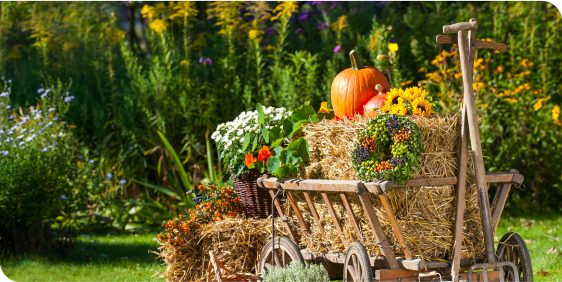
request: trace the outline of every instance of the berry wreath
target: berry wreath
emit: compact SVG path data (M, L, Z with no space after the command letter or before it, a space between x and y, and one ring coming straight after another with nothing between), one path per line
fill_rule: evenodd
M424 149L422 143L422 136L419 127L413 122L403 116L385 113L387 114L381 114L367 122L366 127L358 135L359 141L355 144L355 148L352 153L352 165L355 170L357 175L360 180L370 182L374 179L383 180L391 180L399 184L406 184L409 179L419 168L419 163L421 155Z

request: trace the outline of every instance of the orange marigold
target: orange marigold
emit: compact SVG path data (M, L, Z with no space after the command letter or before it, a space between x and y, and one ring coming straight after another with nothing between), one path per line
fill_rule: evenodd
M245 159L245 163L248 168L249 168L257 161L256 157L255 159L251 152L250 152L246 155Z
M272 156L271 152L270 151L268 146L263 146L262 149L260 149L258 156L258 160L260 161L264 161L266 163L268 158Z

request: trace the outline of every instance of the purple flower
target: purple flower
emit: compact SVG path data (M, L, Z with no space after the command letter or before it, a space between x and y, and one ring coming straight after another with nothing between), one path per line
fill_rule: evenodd
M84 156L79 156L79 159L82 159L83 157Z
M213 65L212 64L212 62L211 58L207 58L203 60L203 64Z
M299 22L307 19L308 17L308 12L303 12L302 14L301 12L298 18Z
M105 177L108 179L111 179L113 175L111 173L108 173L108 175L107 173Z
M10 109L11 107L12 106L8 105L7 104L6 109ZM13 119L14 117L15 116L11 116L10 119Z
M133 146L129 147L129 150L132 150L133 148Z
M9 78L8 83L11 83L13 81L10 79Z
M48 148L44 148L40 151L45 152L49 149Z
M123 184L122 185L127 183L127 181L123 179L119 181L119 184Z
M199 63L203 63L203 59L205 58L201 57L200 56Z
M74 100L74 96L69 96L65 98L64 97L64 101L67 103L71 101L73 98Z
M94 163L94 160L90 160L87 162L91 163Z
M39 93L39 94L45 91L43 90L45 89L41 88L39 89L38 89L37 93Z
M378 6L380 8L381 8L385 5L387 5L385 4L389 1L381 1Z
M50 108L48 111L49 113L55 111L55 108Z
M9 96L9 92L4 92L0 94L0 97L5 97Z
M53 117L52 120L56 121L57 119L58 121L58 117Z
M324 15L327 16L328 16L328 12L324 12Z
M69 93L71 92L67 91L66 90L65 95L69 95Z
M303 31L303 29L299 27L299 29L298 27L295 31L295 34L297 34Z
M357 8L354 8L353 13L354 16L357 12Z
M321 30L325 29L328 25L327 23L323 23L321 24L320 24L316 27Z
M63 195L59 196L62 198L60 199L67 200L67 197Z
M341 48L341 47L342 46L339 45L335 46L335 47L333 51L335 52L333 53L338 53Z
M312 1L311 5L321 5L322 3L322 1Z
M273 35L275 33L273 28L267 28L265 31L265 35Z
M392 43L396 43L396 37L394 37L390 39L391 44Z

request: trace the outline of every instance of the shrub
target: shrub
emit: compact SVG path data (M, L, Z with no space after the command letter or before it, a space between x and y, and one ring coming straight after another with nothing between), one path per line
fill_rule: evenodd
M49 87L38 89L42 97L35 107L31 107L26 111L20 108L17 112L9 105L11 80L2 80L0 86L2 90L0 96L0 182L2 186L0 190L0 230L1 244L4 250L12 250L16 252L37 249L47 249L52 243L50 229L52 223L59 222L61 227L70 226L80 213L92 207L98 200L103 187L103 176L96 172L96 163L88 157L87 151L80 149L72 138L68 124L62 120L73 98L68 91L69 86L59 82L55 85L49 80Z
M274 266L270 271L264 270L263 276L264 278L264 282L269 282L273 281L278 282L324 282L331 281L326 270L321 264L309 264L305 263L305 265L298 263L292 262L289 266L282 268Z

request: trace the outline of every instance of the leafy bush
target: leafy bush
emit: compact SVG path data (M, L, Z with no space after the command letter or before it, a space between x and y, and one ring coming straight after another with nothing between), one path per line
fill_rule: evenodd
M265 282L324 282L331 281L326 270L321 264L311 264L305 263L304 265L296 262L292 262L291 264L283 268L274 266L270 271L264 270L263 277Z
M46 247L50 234L50 225L56 221L67 226L96 206L100 198L108 198L111 193L105 193L104 177L97 169L94 160L90 158L86 150L81 149L72 137L68 124L62 120L73 98L67 91L70 85L54 84L49 79L47 89L38 89L41 98L37 105L26 111L20 108L17 112L9 105L11 81L2 79L0 86L2 90L0 97L0 180L2 187L0 191L0 229L1 243L5 249L19 251ZM106 178L112 178L109 173ZM40 236L40 240L33 239ZM63 225L58 226L64 230Z

